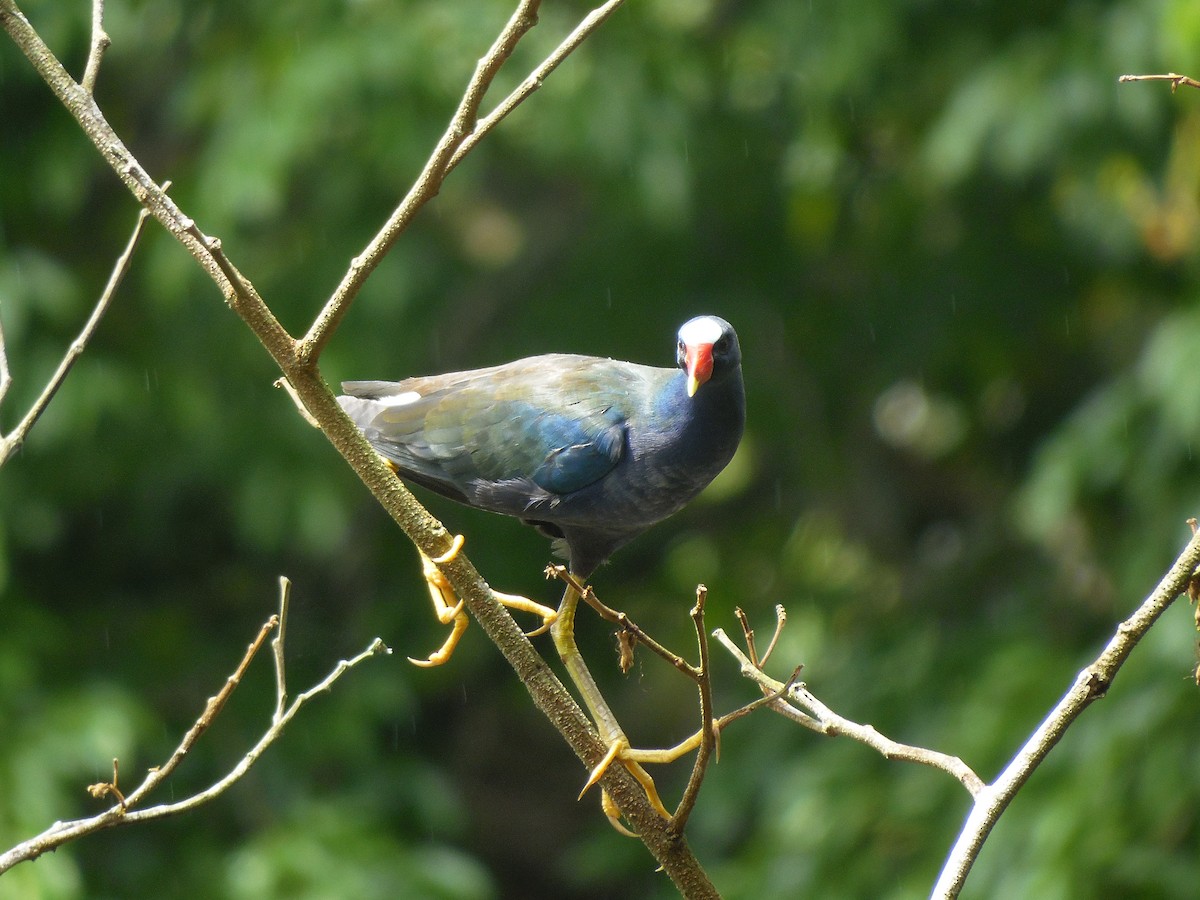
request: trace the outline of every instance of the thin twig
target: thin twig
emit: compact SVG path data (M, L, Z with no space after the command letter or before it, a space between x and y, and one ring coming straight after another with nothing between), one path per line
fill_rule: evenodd
M786 610L782 604L777 604L775 608L776 618L775 627L770 641L766 650L758 661L758 665L762 666L766 664L774 650L785 626L787 621Z
M486 117L479 118L480 106L498 71L521 39L536 23L540 0L521 0L515 12L489 51L480 61L449 127L436 147L410 191L369 245L352 262L350 269L297 347L297 355L302 364L313 365L365 281L409 224L417 211L438 193L445 178L482 139L541 86L549 75L611 16L625 0L608 0L588 13L564 40L506 97Z
M696 591L696 602L691 611L691 616L696 632L700 658L698 688L700 698L701 728L700 743L689 779L670 823L671 829L677 833L682 833L693 810L710 760L716 747L719 733L714 723L709 650L704 615L707 592L706 586L698 585Z
M285 711L287 698L285 654L286 629L290 607L290 597L291 581L282 574L279 578L280 596L280 611L278 617L278 629L272 641L272 648L275 667L276 689L276 706L272 719L273 723L278 724L282 719Z
M575 588L581 596L604 620L633 635L635 639L693 681L700 681L701 671L654 639L624 613L608 606L600 601L590 586L583 585L564 565L548 565L543 573L548 579L557 578Z
M89 54L84 74L80 83L84 90L93 95L103 54L111 44L111 39L103 28L104 0L92 0L92 11L91 36Z
M436 196L449 170L448 162L463 140L475 129L480 105L492 82L523 36L536 25L540 0L520 0L516 9L486 54L480 59L449 125L408 193L362 253L353 259L350 268L305 335L297 344L296 355L301 365L314 367L321 352L365 282L426 202Z
M86 791L98 800L113 794L117 798L119 807L123 813L126 808L126 800L119 788L119 759L113 757L113 774L111 782L96 783L88 786Z
M142 235L148 213L143 209L139 213L134 229L124 250L116 262L107 284L81 331L68 348L57 369L26 415L8 435L0 435L0 467L22 446L31 429L41 416L61 386L73 366L90 342L115 295L116 291L129 269L133 254ZM0 400L7 389L10 378L3 350L3 343L0 339Z
M132 808L171 774L217 715L272 629L279 625L278 641L283 635L287 606L282 593L280 613L270 617L249 646L235 672L227 678L222 690L207 702L204 710L164 765L153 768L139 786L126 797L117 788L118 768L114 758L113 782L88 786L94 796L114 795L119 802L100 814L91 817L56 823L44 832L19 844L0 854L0 875L19 862L34 859L80 837L108 828L175 815L202 805L220 795L239 780L270 746L279 738L287 724L312 697L329 690L344 673L371 657L392 652L377 638L363 651L351 659L340 661L326 677L296 698L282 716L273 717L271 725L256 743L228 773L207 788L182 800L139 809ZM280 695L286 694L286 689L281 682L276 686ZM283 679L282 669L277 662L276 678Z
M755 638L755 633L744 610L739 606L734 608L734 613L742 630L748 658L755 667L762 668L762 661L758 655Z
M298 414L311 426L320 430L320 425L304 404L296 390L286 376L282 376L273 382L274 387L282 389L292 401Z
M900 743L885 736L872 726L854 722L835 713L816 698L802 682L784 683L770 677L755 665L721 628L712 633L739 663L743 675L755 681L765 693L777 695L777 699L768 704L770 708L810 730L829 736L844 735L874 749L886 758L912 762L936 768L953 776L974 796L983 790L983 781L961 759L937 751Z
M542 86L545 80L566 58L622 5L625 0L609 0L586 15L567 38L506 97L489 113L479 121L472 132L464 139L447 164L446 171L452 170L475 145L525 100Z
M1121 75L1118 79L1119 83L1147 81L1167 81L1171 83L1171 90L1173 94L1181 85L1200 89L1200 82L1188 76L1172 73L1162 74L1137 75L1131 74Z
M205 731L209 728L241 681L251 662L271 631L280 623L279 615L273 615L262 625L258 634L248 647L241 661L217 694L209 699L203 712L184 736L165 764L152 769L140 785L124 799L127 807L137 806L140 800L168 778L181 763Z
M0 320L0 404L1 406L12 381L8 365L6 353L4 336L2 324L2 320Z
M760 656L757 649L754 630L751 628L748 617L740 607L735 607L734 613L742 629L748 657L753 665L760 669L764 667L776 646L786 622L786 611L782 604L777 604L775 608L776 618L775 628L770 641L765 652Z

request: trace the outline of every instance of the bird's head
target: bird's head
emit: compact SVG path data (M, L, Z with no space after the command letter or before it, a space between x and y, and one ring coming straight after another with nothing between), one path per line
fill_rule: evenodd
M713 316L701 316L689 320L678 330L677 365L687 374L687 393L689 397L694 396L701 385L715 377L719 380L724 373L735 370L740 364L741 356L737 336L730 324L721 318Z

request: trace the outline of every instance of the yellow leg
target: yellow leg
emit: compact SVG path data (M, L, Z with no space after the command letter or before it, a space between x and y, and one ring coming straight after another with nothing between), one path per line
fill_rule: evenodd
M419 550L423 575L428 585L436 616L441 624L454 624L451 632L441 647L427 658L420 660L409 657L409 661L418 666L427 667L442 665L450 659L468 625L468 617L460 600L438 566L453 560L461 550L465 540L462 535L456 535L449 550L440 556L432 559ZM492 591L497 601L509 608L531 613L542 617L542 625L526 635L530 637L542 634L551 628L558 614L556 610L521 596Z
M568 585L550 633L569 676L576 686L608 750L604 757L591 772L579 797L598 781L613 762L619 760L642 786L652 807L664 818L672 817L661 800L652 777L645 770L639 762L668 762L688 752L690 739L677 747L664 750L636 750L632 748L590 673L578 649L574 636L574 616L580 596L573 586ZM602 807L616 829L626 834L630 833L619 821L615 806L603 791ZM700 742L697 736L694 746Z

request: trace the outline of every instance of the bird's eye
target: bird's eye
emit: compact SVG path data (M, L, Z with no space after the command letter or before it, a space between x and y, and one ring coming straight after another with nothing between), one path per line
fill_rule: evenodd
M714 353L721 354L727 351L729 346L729 340L728 335L722 335L714 345Z

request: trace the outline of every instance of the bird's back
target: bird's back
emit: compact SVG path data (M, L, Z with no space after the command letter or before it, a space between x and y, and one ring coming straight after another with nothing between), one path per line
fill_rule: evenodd
M488 368L388 382L346 382L340 403L378 452L393 462L404 476L454 499L497 512L524 517L532 510L555 507L563 499L612 473L626 453L628 422L644 415L645 397L656 394L678 372L593 357L553 354Z

